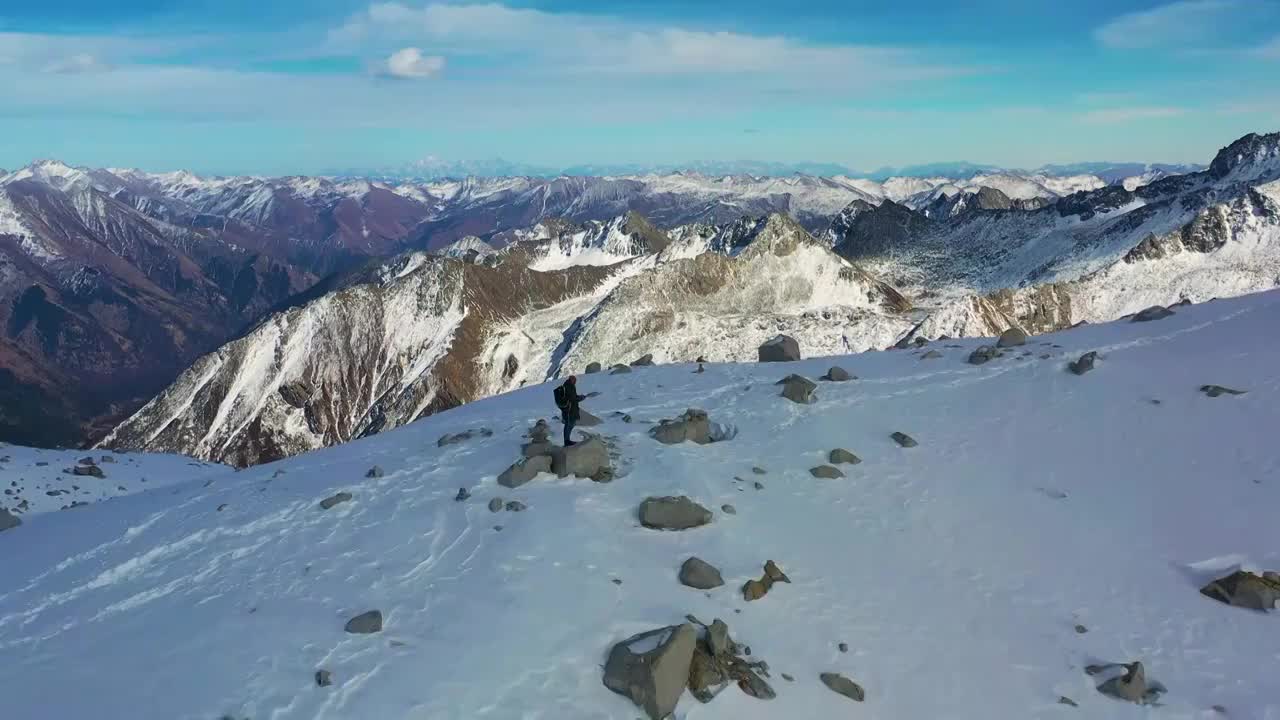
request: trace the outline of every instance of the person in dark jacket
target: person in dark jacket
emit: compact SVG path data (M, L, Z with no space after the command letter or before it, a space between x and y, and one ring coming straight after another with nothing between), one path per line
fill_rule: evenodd
M571 439L571 432L580 418L579 403L587 397L577 393L575 376L569 376L564 383L555 389L555 400L558 408L561 412L561 416L564 426L564 447L576 445Z

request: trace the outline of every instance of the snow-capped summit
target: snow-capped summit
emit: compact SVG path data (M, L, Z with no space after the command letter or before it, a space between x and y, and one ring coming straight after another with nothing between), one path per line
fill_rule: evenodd
M1280 132L1261 135L1251 133L1239 139L1220 151L1215 157L1208 170L1210 176L1217 180L1231 180L1239 182L1265 182L1280 176Z

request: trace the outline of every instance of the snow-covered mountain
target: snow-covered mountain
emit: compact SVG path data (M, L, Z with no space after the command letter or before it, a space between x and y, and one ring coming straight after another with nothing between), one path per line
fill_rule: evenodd
M980 367L964 360L984 339L949 341L918 349L776 364L666 365L579 378L596 426L615 471L611 484L544 473L512 490L496 478L521 456L527 428L551 410L551 386L540 385L445 412L392 432L237 473L230 472L73 511L41 515L0 533L0 654L0 689L7 717L157 720L440 718L643 718L652 716L603 684L610 649L641 632L693 623L725 622L732 648L705 655L707 640L663 651L662 688L680 718L755 720L786 718L1274 718L1280 714L1274 679L1280 626L1275 613L1233 607L1200 593L1207 584L1242 568L1260 594L1280 564L1274 509L1280 504L1274 429L1280 425L1280 293L1267 293L1182 308L1162 321L1084 327L1037 338ZM712 445L660 445L649 430L693 406L738 433ZM662 531L642 526L637 509L647 498L684 495L708 510L700 527ZM792 372L815 379L836 364L859 379L818 385L816 403L801 405L780 397L775 381ZM1140 706L1102 694L1123 663L1141 663ZM704 591L681 584L682 566L694 556L714 568ZM781 579L750 602L742 590L769 562ZM839 448L861 461L834 466L843 477L813 477ZM1066 365L1088 351L1099 353L1091 373L1075 376ZM742 685L708 672L731 656ZM914 437L915 447L900 447L891 433ZM1203 392L1216 384L1245 394Z

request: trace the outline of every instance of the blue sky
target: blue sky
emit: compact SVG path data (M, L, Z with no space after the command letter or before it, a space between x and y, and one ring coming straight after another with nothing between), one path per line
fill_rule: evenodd
M1171 3L1110 0L1034 3L1017 0L870 2L839 0L702 2L669 0L563 0L358 2L346 0L63 0L0 5L0 167L12 168L46 156L84 165L277 174L394 166L432 156L456 161L494 158L543 165L719 161L830 162L865 170L955 159L1018 167L1085 160L1207 162L1215 150L1246 132L1280 130L1280 0L1183 0Z

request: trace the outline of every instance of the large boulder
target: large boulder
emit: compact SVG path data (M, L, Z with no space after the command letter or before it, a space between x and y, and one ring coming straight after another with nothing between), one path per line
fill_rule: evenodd
M1213 581L1201 589L1201 594L1232 606L1256 610L1266 611L1275 609L1280 598L1280 582L1265 575L1261 576L1245 571L1237 571Z
M1013 327L1004 331L999 337L997 343L997 348L1008 348L1022 346L1026 344L1027 340L1027 333L1019 327Z
M105 474L101 467L95 465L85 465L82 464L72 467L72 474L78 476L87 476L101 479L105 478Z
M602 368L601 363L597 362L589 362L585 369L584 374L593 374L601 372Z
M972 352L968 359L968 364L981 365L999 356L999 350L994 346L981 346Z
M353 634L371 634L380 632L383 628L383 616L380 610L371 610L351 618L345 625L345 632Z
M820 673L820 679L830 690L844 696L857 702L862 702L865 698L865 693L863 689L859 684L839 673Z
M647 528L663 530L683 530L701 526L712 522L713 515L711 511L685 496L673 497L649 497L641 503L639 510L639 518L642 525Z
M820 380L835 382L841 382L853 379L853 376L846 370L838 366L832 366L825 375L821 376Z
M679 574L679 581L685 586L697 589L708 590L724 585L724 581L719 570L710 564L696 557L691 557L682 564Z
M835 479L845 477L844 473L837 468L829 465L821 465L810 469L810 472L813 477L821 479Z
M1140 704L1147 704L1150 691L1146 680L1144 667L1141 662L1135 662L1124 666L1124 673L1103 682L1097 689L1100 693L1120 700Z
M758 347L758 362L787 362L801 360L801 355L799 345L795 339L785 335L778 335Z
M17 527L22 524L21 519L14 515L4 508L0 508L0 532Z
M1090 351L1082 355L1076 360L1069 363L1068 368L1073 374L1082 375L1091 371L1094 367L1098 354L1096 351Z
M1176 314L1172 311L1162 306L1156 305L1147 308L1135 314L1132 318L1131 322L1145 322L1163 319Z
M830 463L834 465L839 464L859 464L863 461L851 451L841 448L831 450L828 458Z
M783 387L781 396L799 404L813 404L817 399L814 393L817 387L816 383L799 375L792 374L779 382Z
M612 469L607 445L598 437L592 437L587 440L568 447L555 449L551 457L552 471L559 477L575 476L601 481L612 479Z
M672 714L688 682L692 660L698 637L697 631L690 623L658 629L636 635L613 646L606 662L603 679L604 685L612 691L628 698L645 712L650 720L663 720Z
M631 368L624 364L616 364L611 367L610 372L611 376L612 375L624 374L632 372Z
M653 356L650 352L631 362L631 366L636 367L643 367L654 365Z
M553 463L552 457L548 455L540 455L520 460L501 473L497 479L499 485L509 488L517 488L534 479L539 473L552 471Z
M712 425L705 410L690 408L685 413L675 420L664 420L650 430L650 435L656 440L665 444L679 444L687 441L699 444L707 444L712 442Z

